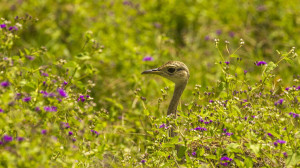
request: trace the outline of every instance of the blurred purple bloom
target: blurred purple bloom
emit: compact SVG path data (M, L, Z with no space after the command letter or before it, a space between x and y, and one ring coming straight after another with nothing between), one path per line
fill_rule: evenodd
M11 84L7 81L3 81L5 82L1 82L1 86L3 87L7 87Z
M223 132L226 132L228 130L225 128L224 127Z
M43 85L45 86L46 85L46 81L43 81Z
M299 118L299 114L291 112L288 114L294 117L292 118Z
M228 166L228 163L226 162L222 163L224 162L219 163L223 166Z
M36 107L35 110L35 111L39 112L37 111L41 111L40 107Z
M192 155L195 156L196 156L196 152L193 152Z
M278 143L283 144L287 142L283 140L277 140Z
M74 138L71 139L73 140L71 141L76 142L76 139Z
M223 62L227 65L229 65L230 62L228 61Z
M24 98L23 99L24 102L29 102L31 99L31 97L29 96Z
M43 72L41 75L46 77L50 76L48 74Z
M79 101L84 102L86 100L83 95L80 95L78 99L76 100Z
M275 106L279 105L277 104L282 105L284 100L284 99L280 99L274 103Z
M168 158L169 160L171 156L169 154Z
M257 116L253 115L252 118L255 118Z
M0 108L0 113L3 113L4 111L4 110Z
M206 36L205 37L206 42L207 41L210 40L210 36L208 35Z
M220 30L216 30L216 34L219 35L223 34L222 33L222 30L218 29Z
M69 83L65 81L64 80L63 84L66 85Z
M66 129L70 128L70 127L69 123L61 122L61 126Z
M15 26L10 26L9 29L9 31L17 31L19 29Z
M70 130L68 133L69 136L72 136L73 134L72 130L71 132Z
M158 127L160 128L165 128L165 124L163 122L163 124Z
M296 89L296 90L300 90L300 86L299 85Z
M153 61L153 58L150 56L145 56L143 59L143 61Z
M248 71L246 70L244 70L244 75L246 75Z
M67 93L61 88L60 88L57 90L60 96L65 98L66 96L67 98Z
M53 106L49 107L51 106L45 106L44 109L46 112L56 112L57 111L57 107Z
M141 160L141 162L143 165L146 161L147 160Z
M196 130L203 131L207 131L207 129L203 127L197 127L193 129L195 130L198 131Z
M279 143L275 142L273 143L276 148L278 145L278 144Z
M259 61L259 63L258 61L256 65L259 66L267 64L265 61Z
M6 142L11 142L13 139L13 137L6 135L3 136L3 141Z
M34 60L36 58L30 55L26 55L25 57L30 60Z
M227 34L229 34L229 36L233 38L235 35L236 34L232 31L231 31Z
M226 156L223 157L219 160L224 161L232 161L232 159Z
M3 141L0 141L0 145L3 145Z
M47 132L47 130L43 129L41 132L41 134L44 134L44 136Z
M288 154L285 152L283 152L284 157L288 157Z
M209 100L209 103L213 103L214 101L213 100Z
M0 27L2 28L6 28L6 24L1 24Z
M290 88L288 87L284 89L287 91L289 91Z
M267 133L268 136L273 137L273 135L271 133Z
M226 132L225 134L226 136L230 136L234 134L232 133Z
M17 137L18 142L19 141L23 141L25 139L22 137Z

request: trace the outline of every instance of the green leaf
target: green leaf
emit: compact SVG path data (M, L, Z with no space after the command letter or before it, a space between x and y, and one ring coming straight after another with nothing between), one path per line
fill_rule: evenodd
M250 157L246 157L245 159L245 163L246 167L253 167L253 162L251 158Z
M250 151L251 149L253 153L254 152L257 156L259 154L261 146L260 144L250 144L249 147Z
M227 144L226 151L227 149L227 153L234 152L238 153L241 152L241 149L239 149L240 145L236 143L232 143L228 145Z
M177 153L178 157L178 158L182 158L185 154L187 148L184 146L179 146L178 155Z
M162 143L162 148L171 148L169 147L174 148L175 148L175 145L170 143L164 143L163 145Z
M187 164L191 164L192 162L187 152L185 154Z
M300 163L300 152L298 151L296 152L295 152L288 156L287 160L286 161L286 166L289 167L295 166L296 164Z
M276 68L278 66L273 62L269 62L266 68L264 69L263 74L263 75L267 75L268 74Z

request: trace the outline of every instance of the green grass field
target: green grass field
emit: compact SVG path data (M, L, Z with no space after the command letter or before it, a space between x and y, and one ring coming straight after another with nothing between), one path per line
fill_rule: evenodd
M297 53L300 45L300 0L287 0L246 1L240 0L212 1L196 0L135 0L111 0L77 1L63 0L56 1L44 0L1 0L0 5L0 162L1 167L132 167L300 167L300 60ZM174 85L170 80L153 75L147 76L140 74L145 70L158 67L171 60L184 62L189 67L190 77L178 107L177 117L167 115L167 109L173 93ZM171 137L169 133L171 128L175 130L177 136Z

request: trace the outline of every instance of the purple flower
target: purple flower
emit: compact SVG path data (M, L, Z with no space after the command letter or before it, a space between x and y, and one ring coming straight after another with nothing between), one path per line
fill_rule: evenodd
M220 29L216 31L217 36L218 35L221 35L222 33L222 29L221 31Z
M69 136L72 136L73 134L72 130L71 132L70 130L68 133Z
M165 128L166 125L163 123L163 124L158 127L160 128Z
M99 135L99 132L95 131L96 130L91 130L91 132L97 135Z
M196 152L193 152L192 155L195 156L196 156Z
M214 101L213 100L209 100L209 103L213 103Z
M276 148L278 145L278 144L279 143L275 142L273 143Z
M289 91L290 88L288 87L284 89L287 91Z
M69 123L61 122L61 126L66 129L70 128L70 127Z
M43 72L41 75L46 77L50 76L48 74Z
M288 154L285 152L283 152L284 157L288 157Z
M13 139L13 137L6 135L3 136L3 141L6 142L11 142Z
M285 99L280 99L273 104L276 106L279 104L282 105L284 100Z
M278 143L283 144L287 142L283 140L277 140Z
M232 161L232 159L226 156L223 157L219 160L224 161Z
M68 96L66 92L61 88L60 88L57 90L60 96L65 98L66 97Z
M169 154L168 158L169 160L171 156Z
M76 142L76 139L74 138L71 139L73 140L71 141Z
M43 81L43 86L45 86L46 85L46 81Z
M0 27L2 28L6 28L6 24L1 24Z
M300 86L299 85L296 89L296 90L300 90Z
M76 100L79 101L84 102L86 100L83 95L80 95L78 99Z
M17 31L19 29L15 26L10 26L9 29L9 31Z
M270 133L268 133L266 134L270 137L272 137L274 136Z
M49 107L51 106L45 106L44 109L46 112L56 112L57 111L57 107L53 106Z
M248 71L246 70L244 70L244 75L246 75Z
M0 108L0 113L3 113L4 111L4 110Z
M227 34L229 34L229 36L233 38L235 35L236 34L232 31L231 31Z
M232 133L226 132L225 134L226 136L230 136L234 134Z
M193 129L195 130L198 131L196 130L203 131L207 131L207 129L203 127L197 127Z
M24 102L29 102L31 99L31 97L29 96L24 98L23 99Z
M228 61L223 62L227 65L229 65L230 62Z
M226 162L222 163L224 162L219 163L223 166L228 166L228 163Z
M208 35L206 36L205 37L206 42L207 41L210 40L210 36Z
M143 61L153 61L153 58L150 56L145 56L143 59Z
M17 140L20 142L24 140L24 138L22 137L17 137Z
M3 145L3 141L0 141L0 145Z
M25 57L30 60L34 60L36 58L30 55L26 55Z
M7 87L11 84L7 81L3 81L5 82L1 82L1 86L3 87Z
M64 80L63 84L66 85L69 83L65 81Z
M228 130L225 128L224 127L223 132L226 132Z
M143 165L146 161L147 160L141 160L141 162Z
M259 66L267 64L265 61L259 61L259 63L258 61L256 65Z
M44 136L47 132L47 130L43 129L41 132L41 134L44 134Z

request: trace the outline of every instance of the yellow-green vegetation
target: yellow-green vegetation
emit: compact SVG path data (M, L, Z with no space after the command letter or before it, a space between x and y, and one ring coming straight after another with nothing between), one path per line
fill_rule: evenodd
M300 45L300 1L269 0L263 1L252 1L230 0L223 1L181 0L168 1L158 0L113 0L75 1L61 0L57 1L43 0L1 0L0 6L0 167L295 167L300 166L300 73L297 49ZM175 85L166 79L140 74L145 70L158 67L171 60L183 62L188 67L190 76L177 109L177 117L166 114ZM174 136L170 136L170 130L174 130Z

